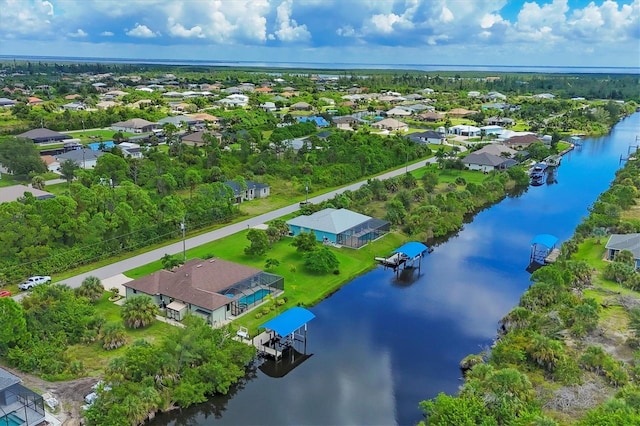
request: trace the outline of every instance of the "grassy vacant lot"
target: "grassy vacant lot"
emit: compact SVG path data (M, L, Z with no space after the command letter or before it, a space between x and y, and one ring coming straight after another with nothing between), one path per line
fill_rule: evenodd
M67 351L68 355L73 359L82 360L88 376L101 374L112 358L123 355L130 343L139 339L143 339L152 342L167 334L172 326L160 321L156 321L150 326L143 329L132 329L124 328L128 339L128 344L120 348L114 350L108 351L102 348L101 342L97 341L90 344L81 344L70 346ZM96 305L97 312L106 319L106 322L123 322L120 313L120 306L108 300L112 293L106 291L101 300Z
M63 132L74 138L80 139L84 143L97 142L111 140L113 139L113 135L118 132L110 129L94 129L90 130L83 130ZM126 137L134 136L136 134L127 132L122 132L123 136Z
M278 259L279 265L268 271L285 277L285 295L287 302L279 311L298 305L311 306L325 298L355 277L365 272L375 266L374 257L387 255L405 241L405 236L394 232L358 250L343 248L332 248L340 262L340 274L315 275L305 271L303 256L291 245L292 239L286 238L275 244L264 257L252 257L244 254L244 247L249 245L245 231L233 235L187 251L187 258L204 258L213 256L264 270L266 258ZM255 310L237 320L236 324L247 326L253 331L261 324L275 315L275 310L260 318L255 318ZM138 278L163 268L159 260L124 273L131 278Z

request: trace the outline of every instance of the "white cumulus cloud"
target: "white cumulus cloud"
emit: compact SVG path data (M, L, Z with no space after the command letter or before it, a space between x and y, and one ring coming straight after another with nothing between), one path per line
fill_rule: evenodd
M109 37L114 36L114 33L110 31L104 31L99 34L102 36Z
M85 31L80 28L79 28L74 32L66 34L70 37L77 38L82 38L87 36L88 35Z
M171 16L169 19L169 33L173 36L187 38L204 38L205 35L201 26L195 25L188 30L183 24L178 23L177 24Z
M275 32L277 39L287 42L301 42L311 40L311 34L304 24L300 25L293 19L291 17L293 0L285 0L277 7L276 24L278 29Z
M145 25L136 23L136 26L132 29L126 32L126 35L133 37L148 38L153 38L158 36L159 34L154 32L148 27Z

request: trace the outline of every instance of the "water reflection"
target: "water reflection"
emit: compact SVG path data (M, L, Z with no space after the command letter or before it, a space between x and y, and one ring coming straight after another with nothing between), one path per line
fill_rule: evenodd
M531 237L546 232L566 241L587 212L587 208L609 184L619 166L619 155L625 153L640 129L640 113L618 125L609 137L585 140L583 149L565 156L558 171L562 176L557 183L532 188L517 197L511 197L480 213L461 231L422 260L421 274L409 273L398 280L393 272L380 267L358 278L312 309L317 318L309 325L307 352L314 355L280 379L273 379L259 370L253 372L255 378L243 384L232 398L215 398L209 403L157 418L153 425L272 425L302 424L307 425L372 425L413 424L421 418L418 401L436 396L438 392L455 393L460 383L459 361L469 353L476 353L491 343L496 334L499 319L513 307L529 284L528 266Z

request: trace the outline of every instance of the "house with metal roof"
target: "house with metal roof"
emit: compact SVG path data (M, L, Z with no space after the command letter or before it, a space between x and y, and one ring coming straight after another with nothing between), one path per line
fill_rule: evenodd
M164 269L128 282L124 284L127 298L146 294L162 309L166 311L167 318L180 321L188 314L200 316L214 327L220 326L267 300L269 295L276 296L284 290L284 278L247 266L217 258L205 260L196 258L188 261L182 265L170 271Z
M18 425L33 426L42 424L45 420L44 400L42 396L22 385L20 378L1 368L0 369L0 425Z
M390 228L389 222L371 217L346 209L327 208L309 215L301 215L286 222L293 237L307 231L315 234L316 240L324 243L355 248L361 247L387 233Z
M624 250L631 252L633 255L635 262L636 269L640 268L640 233L631 233L629 234L612 234L605 246L607 252L606 256L608 260L613 261L617 253Z

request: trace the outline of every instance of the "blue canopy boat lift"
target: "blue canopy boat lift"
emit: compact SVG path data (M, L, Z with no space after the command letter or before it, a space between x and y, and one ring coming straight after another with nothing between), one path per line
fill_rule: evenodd
M432 250L425 245L419 242L408 242L394 251L392 255L388 257L375 257L375 260L386 268L391 268L397 275L401 269L413 268L415 263L418 262L418 268L420 273L421 262L420 261L425 254L432 251Z
M531 241L530 264L536 263L542 265L550 264L555 262L560 254L560 249L556 247L559 238L549 234L541 234L534 237Z
M307 323L316 317L315 315L307 309L300 307L294 307L261 325L259 328L266 330L253 338L252 343L261 354L269 356L275 359L276 361L282 358L285 352L290 353L293 358L297 354L306 355L307 331Z

